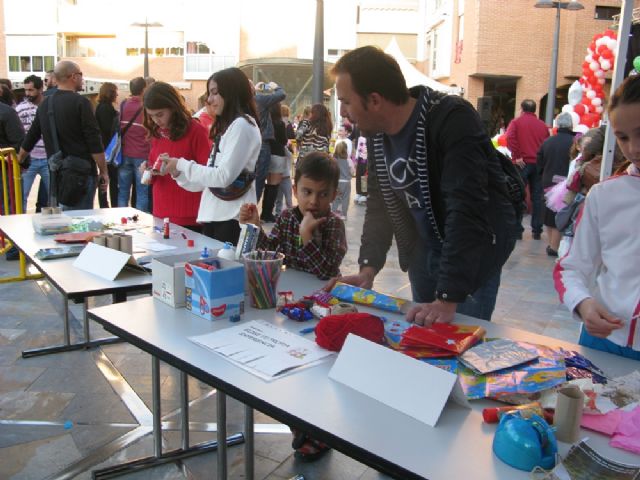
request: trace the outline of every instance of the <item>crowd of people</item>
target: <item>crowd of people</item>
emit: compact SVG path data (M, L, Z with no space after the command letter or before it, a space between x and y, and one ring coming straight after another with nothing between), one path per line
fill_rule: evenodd
M142 210L224 242L237 243L242 222L260 226L259 247L284 252L286 264L324 279L337 279L347 247L344 221L348 216L353 175L356 187L354 202L366 205L357 272L344 272L340 281L371 289L395 238L402 270L408 272L414 303L406 318L419 325L453 321L457 312L490 321L500 285L502 268L522 234L518 209L509 193L508 176L474 107L459 96L445 95L422 85L409 89L396 61L376 47L366 46L345 54L333 67L342 120L333 145L331 114L322 103L305 108L300 119L292 122L284 88L272 82L253 85L241 70L227 67L208 78L203 108L194 117L175 88L167 83L136 78L130 81L130 96L116 108L117 87L104 83L95 113L87 99L77 94L82 85L82 72L74 62L58 62L43 94L44 83L35 75L25 78L25 100L15 108L0 103L0 122L7 124L5 144L19 149L19 161L32 160L24 172L25 199L37 174L52 199L70 198L61 186L66 186L65 176L74 173L69 157L83 159L88 166L74 203L62 202L63 208L92 208L97 187L101 206L131 204ZM573 238L572 244L562 252L554 273L561 300L585 323L580 343L639 358L640 280L633 270L640 248L634 229L640 213L634 200L640 191L640 77L629 77L612 97L609 107L611 123L626 164L612 180L591 179L603 146L603 131L597 128L580 137L573 133L571 115L559 114L554 134L535 116L536 102L524 99L520 116L511 122L505 135L512 160L529 188L532 238L541 240L546 225L547 254L557 256L564 238ZM327 447L301 432L295 432L294 445L302 459L314 459ZM120 131L122 159L120 165L106 164L105 145ZM65 156L49 188L47 163L60 150ZM558 210L584 203L562 228L557 224ZM561 192L562 205L545 199L543 190ZM262 230L263 223L274 223L269 232Z

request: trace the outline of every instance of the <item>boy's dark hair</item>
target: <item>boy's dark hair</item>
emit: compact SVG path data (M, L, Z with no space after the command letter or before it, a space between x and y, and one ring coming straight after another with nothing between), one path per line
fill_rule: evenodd
M619 86L611 97L609 103L608 111L611 112L617 107L622 104L627 104L640 103L640 75L632 75L634 76L627 77Z
M319 182L326 182L335 189L337 190L340 175L340 171L336 161L327 153L319 151L315 151L307 154L299 160L296 166L294 179L294 183L297 184L301 177L304 176Z
M370 93L377 93L394 104L401 105L408 101L409 95L405 79L397 62L391 55L387 54L379 48L374 46L363 46L347 53L341 57L331 70L332 75L345 74L350 74L353 90L364 100Z
M129 87L131 95L136 96L141 95L146 87L146 83L143 77L136 77L129 81Z
M535 113L536 111L536 103L534 100L530 99L526 99L521 102L521 109L525 112L531 113Z
M44 84L43 85L43 81L39 76L35 75L29 75L24 79L23 84L32 83L35 89L39 90L43 88Z

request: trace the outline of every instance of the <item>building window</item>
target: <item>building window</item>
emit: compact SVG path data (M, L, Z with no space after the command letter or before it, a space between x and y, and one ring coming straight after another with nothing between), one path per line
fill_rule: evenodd
M206 43L194 41L189 41L191 42L187 42L187 54L210 54L215 53L210 49Z
M433 34L432 38L431 51L431 72L436 72L438 67L437 60L438 52L437 54L438 44L438 35L437 31L434 31Z
M603 20L612 21L615 15L620 15L621 11L620 7L604 6L595 6L595 14L594 18L598 20Z
M9 72L26 72L41 73L53 69L54 63L54 56L9 56Z

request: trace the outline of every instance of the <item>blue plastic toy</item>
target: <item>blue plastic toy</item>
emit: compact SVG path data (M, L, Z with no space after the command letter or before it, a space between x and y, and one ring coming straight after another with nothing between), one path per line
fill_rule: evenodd
M500 460L517 469L531 472L537 465L546 470L552 469L556 464L557 444L553 428L549 426L545 420L539 416L534 414L528 419L523 418L520 411L516 411L502 416L493 441L493 451Z

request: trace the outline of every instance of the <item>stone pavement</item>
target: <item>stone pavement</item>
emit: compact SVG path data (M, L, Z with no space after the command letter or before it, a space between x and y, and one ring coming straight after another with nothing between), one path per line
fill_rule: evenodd
M26 359L21 358L21 350L62 342L62 296L44 280L0 285L0 478L17 480L78 478L89 479L91 470L152 454L151 421L151 358L145 353L125 343L106 346L90 351L79 351ZM546 241L533 241L528 230L503 270L502 284L493 321L569 341L577 341L579 325L558 302L551 278L553 260L545 254ZM281 480L302 473L307 480L381 479L386 477L334 450L314 464L302 464L293 458L289 429L256 411L256 479ZM215 439L215 390L190 378L191 443ZM215 478L216 454L205 454L182 462L123 476L128 479L190 479ZM165 449L179 447L178 373L175 369L161 364L161 392ZM399 268L394 246L385 267L376 280L377 290L408 297L410 291L406 275ZM347 223L349 252L344 262L343 273L355 271L364 207L351 204ZM243 447L229 447L229 478L242 479ZM242 429L242 406L229 398L229 433ZM82 334L80 305L73 305L72 337ZM6 262L0 259L0 276L14 275L17 270L17 262ZM111 298L101 297L91 301L90 306L108 303ZM92 322L92 338L105 334Z

